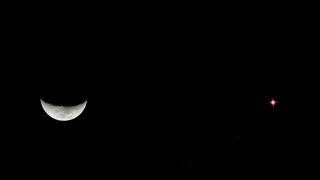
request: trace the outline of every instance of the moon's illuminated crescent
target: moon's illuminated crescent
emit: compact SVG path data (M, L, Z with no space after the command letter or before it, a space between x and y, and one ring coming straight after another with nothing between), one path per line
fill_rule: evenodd
M45 112L52 118L56 120L63 121L68 121L73 119L77 117L82 113L86 106L87 102L87 101L84 102L80 104L73 106L59 106L48 103L40 99L41 103L42 106Z

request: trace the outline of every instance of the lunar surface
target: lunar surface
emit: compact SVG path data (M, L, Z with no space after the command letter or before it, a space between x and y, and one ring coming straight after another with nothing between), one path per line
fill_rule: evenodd
M41 99L40 98L41 104L45 112L52 118L59 121L68 121L74 119L80 115L86 107L87 101L84 102L80 104L72 106L60 106L51 104L46 102Z

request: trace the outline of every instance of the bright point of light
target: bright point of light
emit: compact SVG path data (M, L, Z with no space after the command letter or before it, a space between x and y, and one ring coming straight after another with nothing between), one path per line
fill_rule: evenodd
M277 100L276 102L273 98L270 102L270 103L273 107L277 102Z

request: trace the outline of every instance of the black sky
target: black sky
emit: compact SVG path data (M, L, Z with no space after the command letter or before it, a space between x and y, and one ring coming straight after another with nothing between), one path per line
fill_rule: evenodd
M51 171L45 167L60 164L64 172L70 166L98 174L116 170L145 168L154 169L214 169L218 172L246 172L248 168L263 173L268 169L274 173L283 166L297 167L293 165L304 159L297 154L301 146L308 148L314 147L310 142L317 136L314 120L310 118L316 107L312 106L316 85L316 58L311 54L315 48L312 32L316 29L301 15L292 9L292 16L281 10L241 10L237 8L219 11L184 9L177 10L140 12L125 11L79 10L75 13L41 12L13 17L5 37L9 40L4 51L9 52L7 57L9 74L14 73L12 80L4 77L4 82L9 84L4 99L10 101L13 92L15 101L10 103L8 116L3 124L3 140L9 144L6 152L14 157L14 161L20 164L26 164L30 161L36 162L31 167ZM81 116L73 121L63 123L52 120L41 109L40 98L59 103L78 103L87 99L87 107ZM272 97L279 101L274 109L267 103ZM17 103L22 109L20 113L16 112ZM294 155L298 162L293 161Z

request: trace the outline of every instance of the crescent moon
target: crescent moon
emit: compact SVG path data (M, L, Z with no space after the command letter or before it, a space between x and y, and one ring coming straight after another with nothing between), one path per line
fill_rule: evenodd
M59 121L68 121L74 119L80 115L84 110L86 106L87 102L87 100L84 102L80 104L72 106L68 106L54 105L46 102L41 99L40 99L42 107L46 113L48 115L52 118Z

